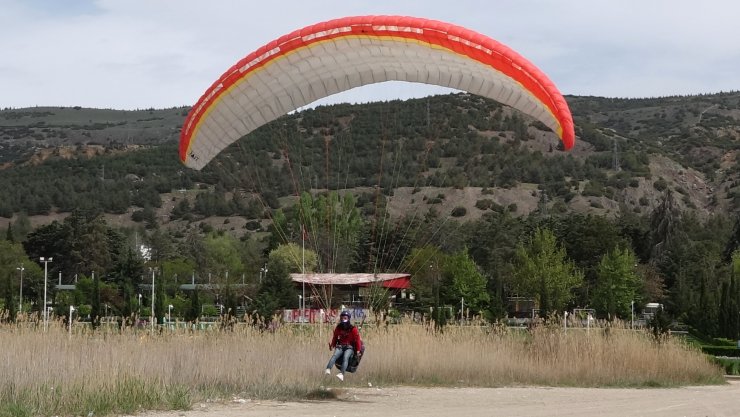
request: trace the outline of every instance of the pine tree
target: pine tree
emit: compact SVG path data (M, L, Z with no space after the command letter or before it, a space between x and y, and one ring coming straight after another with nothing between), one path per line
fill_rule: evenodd
M723 260L726 262L730 262L735 251L740 248L740 216L738 216L735 221L732 233L729 240L726 244L723 254Z
M201 310L201 306L199 298L199 292L196 287L190 294L190 298L191 304L185 315L185 319L190 322L194 322L199 318Z
M730 279L730 283L726 282L722 283L720 299L719 315L718 320L719 334L725 337L731 337L732 329L730 321L731 308L730 307L730 299L729 288L733 280L734 282L734 275Z
M671 191L667 190L663 195L660 205L656 209L651 216L650 229L650 237L651 247L650 262L654 264L662 262L667 252L670 248L676 235L680 218L680 211L676 204Z
M165 297L164 278L163 274L159 274L156 279L155 298L155 311L156 319L158 324L164 323L164 318L168 310L166 303Z
M12 243L14 243L15 242L14 237L12 226L12 223L9 223L6 232L6 240Z
M133 288L130 282L123 282L119 284L123 287L123 304L121 307L121 314L127 325L131 325L134 313L133 303L134 293Z
M15 320L16 314L15 308L15 304L13 301L13 296L14 292L12 290L11 285L11 281L9 277L6 277L5 281L4 290L4 297L5 309L7 312L7 320L11 321Z

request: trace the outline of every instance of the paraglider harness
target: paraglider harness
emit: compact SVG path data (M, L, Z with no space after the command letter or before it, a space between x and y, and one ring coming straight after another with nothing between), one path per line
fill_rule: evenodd
M365 349L365 343L362 343L362 347L359 352L357 350L355 346L349 345L341 345L337 343L335 347L341 347L343 351L352 347L353 353L348 362L348 366L346 372L354 373L357 369L364 355ZM335 367L341 370L341 365L340 361L335 361ZM351 332L352 328L349 329L344 332ZM358 331L359 333L359 326Z

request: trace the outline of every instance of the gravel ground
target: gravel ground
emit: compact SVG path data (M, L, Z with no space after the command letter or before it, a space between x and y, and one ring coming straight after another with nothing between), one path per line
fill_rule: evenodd
M699 386L665 389L559 388L533 387L489 388L457 388L377 387L337 389L337 400L284 402L274 401L261 401L237 398L228 402L195 404L191 411L145 413L138 417L243 417L348 416L380 417L401 416L416 417L447 416L519 416L538 417L567 416L571 417L586 416L612 417L633 416L667 417L684 416L740 416L740 380L729 380L727 384L716 386Z

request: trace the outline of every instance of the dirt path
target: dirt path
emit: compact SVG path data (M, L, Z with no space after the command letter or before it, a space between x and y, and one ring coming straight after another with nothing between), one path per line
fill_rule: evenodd
M735 380L721 386L702 386L671 389L607 389L526 387L518 388L427 388L405 387L379 388L354 388L338 391L338 400L294 402L254 401L242 399L220 404L207 403L195 405L192 411L183 412L149 413L138 417L237 417L354 416L377 417L406 416L415 417L446 416L523 416L536 417L567 416L571 417L586 416L612 417L633 416L665 417L686 416L740 416L740 381Z

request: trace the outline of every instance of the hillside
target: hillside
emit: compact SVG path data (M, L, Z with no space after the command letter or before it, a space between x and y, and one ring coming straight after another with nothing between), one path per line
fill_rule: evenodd
M740 206L738 147L740 136L740 92L709 95L644 99L614 99L594 97L567 97L575 119L577 142L572 152L560 152L556 138L547 128L497 103L464 94L370 104L325 106L282 117L229 148L202 172L188 170L178 163L176 144L187 109L124 111L76 108L42 108L0 110L0 227L5 227L22 212L27 213L33 225L47 223L80 206L103 211L114 224L156 223L175 229L202 222L240 234L266 225L265 210L290 203L291 197L303 191L352 190L370 214L380 191L387 201L389 213L395 217L434 210L437 214L471 220L492 209L523 215L539 209L552 213L582 212L615 215L625 210L642 214L650 213L665 188L677 192L679 205L704 217L717 213L734 213Z

